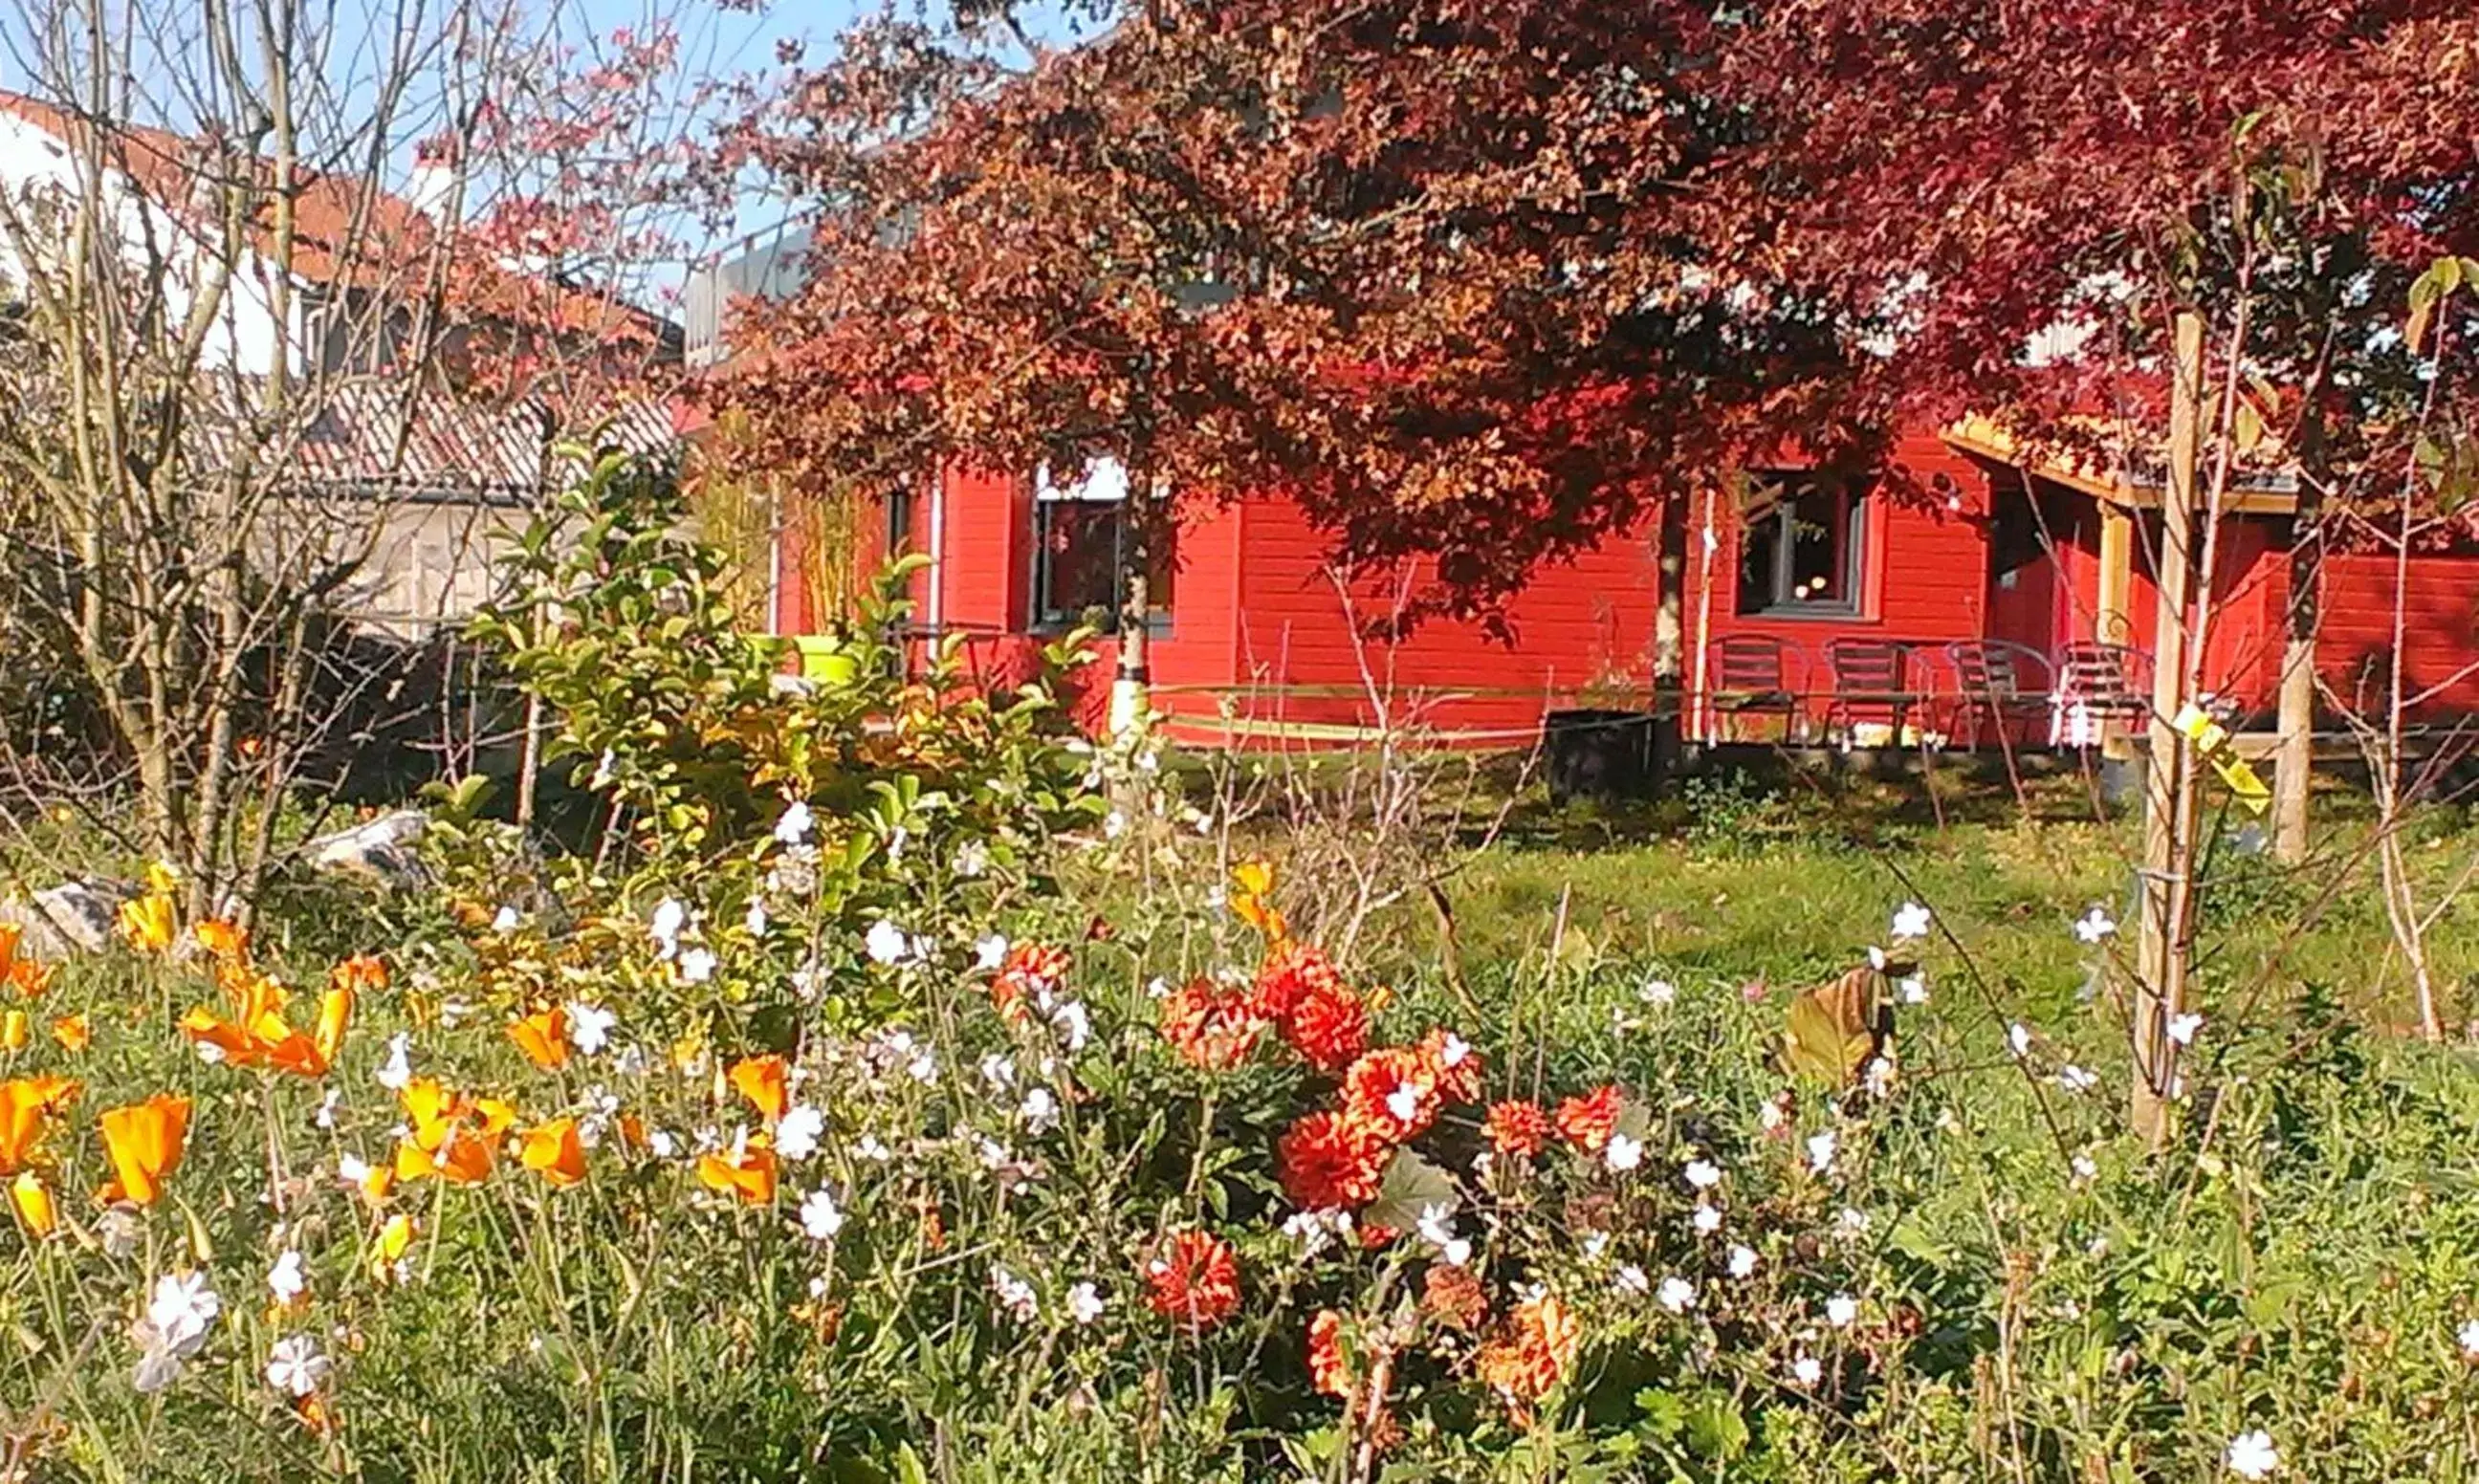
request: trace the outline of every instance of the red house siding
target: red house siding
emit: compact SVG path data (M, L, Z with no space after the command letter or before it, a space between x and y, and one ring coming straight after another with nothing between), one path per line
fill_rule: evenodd
M2479 714L2479 557L2419 554L2412 559L2403 592L2404 628L2401 652L2405 699L2434 691L2414 712L2422 717ZM2322 564L2317 657L2318 677L2351 707L2373 717L2389 705L2389 657L2393 653L2394 561L2389 554L2337 554Z

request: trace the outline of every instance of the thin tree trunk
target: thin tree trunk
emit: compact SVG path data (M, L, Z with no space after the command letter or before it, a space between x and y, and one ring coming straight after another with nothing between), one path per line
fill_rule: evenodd
M2176 366L2171 411L2169 461L2157 568L2159 585L2138 946L2131 1029L2135 1072L2130 1113L2134 1130L2155 1149L2166 1143L2177 1087L2176 1044L2168 1036L2169 1022L2183 1011L2185 961L2183 933L2191 877L2197 802L2187 740L2171 722L2183 703L2188 601L2195 557L2193 521L2197 481L2205 326L2198 311L2181 309L2174 325Z
M1656 528L1656 608L1652 662L1653 703L1652 764L1655 780L1666 780L1678 757L1684 727L1685 669L1684 617L1688 497L1682 493L1665 496Z

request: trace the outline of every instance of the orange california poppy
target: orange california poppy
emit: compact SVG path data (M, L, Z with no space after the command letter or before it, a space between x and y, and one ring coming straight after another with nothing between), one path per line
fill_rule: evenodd
M186 1012L177 1027L196 1044L214 1047L223 1062L236 1066L262 1065L306 1077L324 1076L333 1057L318 1037L295 1029L284 1015L291 996L279 982L266 976L239 969L219 976L231 1007L229 1016L200 1005ZM325 1029L327 1011L322 1006L321 1030ZM335 1033L342 1037L341 1020Z
M12 1204L30 1234L38 1238L49 1235L56 1225L57 1214L51 1193L33 1171L21 1171L10 1185L9 1193Z
M390 984L390 972L384 959L374 955L361 954L352 956L335 965L330 974L331 985L352 989L358 993L385 989Z
M29 1000L38 998L49 989L57 966L18 956L7 966L6 981L16 987L21 996Z
M566 1011L562 1007L554 1006L519 1019L509 1024L508 1035L534 1064L543 1069L556 1069L565 1065L570 1056Z
M526 1131L521 1138L519 1158L523 1165L539 1173L551 1186L565 1188L583 1182L586 1172L584 1150L575 1118L562 1116Z
M15 924L0 923L0 975L5 975L13 965L22 936L22 928Z
M398 1144L392 1164L398 1180L410 1181L435 1175L456 1184L475 1184L490 1174L498 1139L516 1116L513 1107L498 1099L470 1100L444 1087L434 1078L412 1079L399 1094L412 1127Z
M1274 870L1262 859L1240 862L1233 871L1233 888L1226 899L1234 915L1257 930L1269 941L1279 943L1288 938L1288 925L1283 915L1267 899L1274 885Z
M219 961L227 964L238 963L245 959L247 951L247 932L223 919L209 919L196 924L192 933L199 946Z
M788 1107L788 1066L784 1057L771 1054L743 1059L732 1066L728 1073L729 1085L745 1096L770 1125L780 1119Z
M51 1026L51 1034L59 1044L72 1054L85 1051L91 1041L90 1022L85 1012L56 1017Z
M141 952L163 953L168 950L174 940L176 930L175 908L167 889L151 892L121 904L118 912L118 925L123 937Z
M698 1177L705 1187L720 1193L735 1193L745 1205L764 1205L772 1201L777 1188L778 1166L775 1151L761 1139L753 1139L736 1149L703 1155L698 1164Z
M0 1084L0 1175L16 1173L27 1167L46 1132L51 1116L65 1108L76 1096L78 1085L65 1079L46 1076L13 1079Z
M108 1110L99 1116L100 1132L116 1177L104 1190L105 1199L126 1199L149 1207L161 1196L164 1182L179 1167L185 1146L187 1125L192 1106L189 1098L159 1093L142 1103Z

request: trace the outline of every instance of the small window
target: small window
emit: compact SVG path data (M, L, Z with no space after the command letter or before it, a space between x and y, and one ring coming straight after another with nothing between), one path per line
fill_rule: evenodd
M1865 525L1865 495L1842 479L1817 474L1777 475L1759 485L1749 508L1741 547L1737 612L1741 614L1852 616L1858 614Z
M1033 601L1035 627L1045 628L1088 624L1106 632L1116 630L1123 598L1123 576L1131 559L1126 473L1117 464L1103 460L1079 484L1056 485L1044 474L1037 480L1035 506L1035 561ZM1158 532L1155 549L1147 552L1147 604L1150 627L1161 627L1172 612L1175 570L1169 531Z

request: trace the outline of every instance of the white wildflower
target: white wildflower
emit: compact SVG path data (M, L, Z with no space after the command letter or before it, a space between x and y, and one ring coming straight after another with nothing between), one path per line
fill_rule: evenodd
M410 1081L412 1076L409 1062L410 1037L408 1033L398 1031L390 1038L388 1056L374 1075L380 1086L391 1091L400 1091Z
M979 1065L980 1076L994 1090L1003 1090L1012 1087L1017 1076L1016 1067L1011 1058L1001 1052L992 1052L984 1055Z
M841 1230L845 1221L844 1215L831 1190L822 1186L805 1197L799 1209L799 1218L804 1234L813 1241L824 1242L832 1240Z
M748 905L744 918L744 927L752 936L763 938L768 932L771 920L762 902L753 898Z
M1845 1207L1838 1213L1837 1223L1840 1230L1849 1234L1862 1234L1868 1229L1870 1222L1866 1213L1853 1207Z
M1692 1215L1692 1225L1697 1232L1703 1235L1709 1235L1719 1230L1723 1224L1724 1217L1720 1211L1709 1203L1699 1203Z
M1897 981L1898 997L1904 1005L1920 1005L1928 1003L1930 996L1923 975L1913 974L1903 977Z
M668 959L677 955L679 935L687 925L687 910L683 904L674 898L666 897L655 906L649 927L650 934L658 946L658 958Z
M514 907L504 905L499 907L493 919L492 927L495 932L503 934L513 933L522 925L522 916Z
M2458 1343L2466 1357L2479 1361L2479 1318L2466 1321L2460 1328L2457 1337Z
M1420 1100L1420 1090L1413 1085L1405 1084L1398 1086L1385 1097L1385 1105L1391 1115L1398 1122L1409 1125L1417 1120Z
M785 809L774 829L773 837L778 843L789 847L805 843L812 832L814 821L811 809L805 802L796 801Z
M1827 1300L1826 1310L1827 1321L1835 1328L1849 1327L1857 1317L1858 1301L1849 1294L1837 1294Z
M1090 1019L1082 1002L1071 1000L1059 1002L1050 1014L1053 1024L1070 1055L1081 1052L1089 1041L1091 1035Z
M323 1130L332 1130L335 1125L335 1114L341 1103L342 1092L340 1088L330 1086L323 1091L319 1106L313 1116L316 1126Z
M854 1145L853 1151L856 1157L875 1163L885 1163L892 1159L892 1150L875 1136L865 1136Z
M864 940L864 948L870 958L879 964L892 966L903 962L911 952L911 940L908 934L891 920L881 919L868 931Z
M2246 1479L2259 1480L2269 1477L2280 1469L2280 1455L2267 1431L2257 1429L2239 1435L2232 1440L2225 1454L2225 1461L2231 1471Z
M1932 921L1930 908L1911 901L1904 905L1893 916L1889 930L1889 936L1896 941L1925 938L1928 934Z
M1647 982L1639 990L1639 997L1646 1005L1665 1007L1674 1003L1678 992L1674 984L1665 979L1655 978Z
M193 1352L202 1343L208 1330L220 1312L220 1300L204 1272L191 1271L176 1274L166 1273L158 1279L149 1300L146 1321L161 1347L183 1357Z
M1796 1359L1792 1367L1794 1378L1801 1386L1812 1388L1820 1382L1823 1374L1822 1366L1814 1357L1802 1354Z
M270 1292L279 1304L289 1305L306 1292L307 1284L301 1254L296 1250L288 1249L280 1255L269 1270L267 1281Z
M1838 1137L1831 1131L1824 1131L1810 1137L1804 1141L1808 1162L1813 1171L1822 1175L1830 1171L1838 1150Z
M2032 1032L2019 1021L2009 1025L2007 1036L2009 1047L2017 1058L2028 1056L2032 1042Z
M987 847L981 841L967 841L957 850L953 867L956 875L962 878L978 878L986 872L989 859Z
M1035 1087L1028 1090L1018 1109L1018 1116L1025 1124L1028 1132L1036 1136L1046 1133L1058 1123L1060 1114L1056 1099L1048 1087Z
M600 1054L607 1044L617 1020L616 1012L597 1005L573 1001L564 1006L570 1041L580 1054L590 1057Z
M2083 944L2096 944L2117 932L2117 924L2102 907L2095 906L2074 925L2074 934Z
M2182 1046L2191 1044L2204 1025L2204 1018L2200 1013L2186 1012L2171 1016L2166 1027L2166 1034L2172 1041Z
M1651 1290L1651 1281L1644 1268L1637 1265L1629 1264L1621 1267L1613 1276L1613 1285L1620 1292L1638 1296L1648 1293Z
M1632 1171L1640 1165L1644 1155L1644 1146L1642 1142L1623 1133L1613 1131L1604 1148L1604 1163L1610 1170L1622 1172Z
M1719 1165L1710 1160L1695 1159L1685 1164L1683 1173L1690 1186L1698 1190L1709 1190L1719 1185L1724 1177Z
M685 984L696 985L710 982L718 962L716 955L710 949L701 946L691 948L679 956L678 970L680 980Z
M1107 1304L1092 1282L1083 1281L1072 1286L1067 1294L1067 1307L1070 1318L1079 1325L1088 1325L1098 1319L1105 1311Z
M2060 1068L2057 1080L2065 1090L2079 1094L2090 1091L2100 1084L2097 1075L2076 1064L2069 1063Z
M1656 1297L1663 1307L1674 1313L1683 1313L1697 1305L1697 1294L1694 1286L1683 1278L1674 1275L1664 1278L1658 1288Z
M994 1266L991 1270L991 1284L1002 1307L1021 1321L1030 1322L1038 1315L1037 1295L1030 1284L1003 1267Z
M1744 1279L1753 1274L1759 1263L1759 1256L1753 1248L1744 1244L1732 1246L1727 1259L1727 1270L1730 1276L1736 1279Z
M998 969L1004 961L1010 945L1005 934L993 933L977 939L975 946L976 958L975 966L978 971L990 971Z
M330 1362L319 1350L314 1339L304 1334L280 1339L271 1348L266 1373L268 1384L279 1392L297 1397L307 1397L319 1390L330 1371Z
M788 1109L779 1121L775 1136L775 1150L784 1160L798 1162L805 1160L815 1153L825 1129L826 1119L821 1110L804 1103Z

